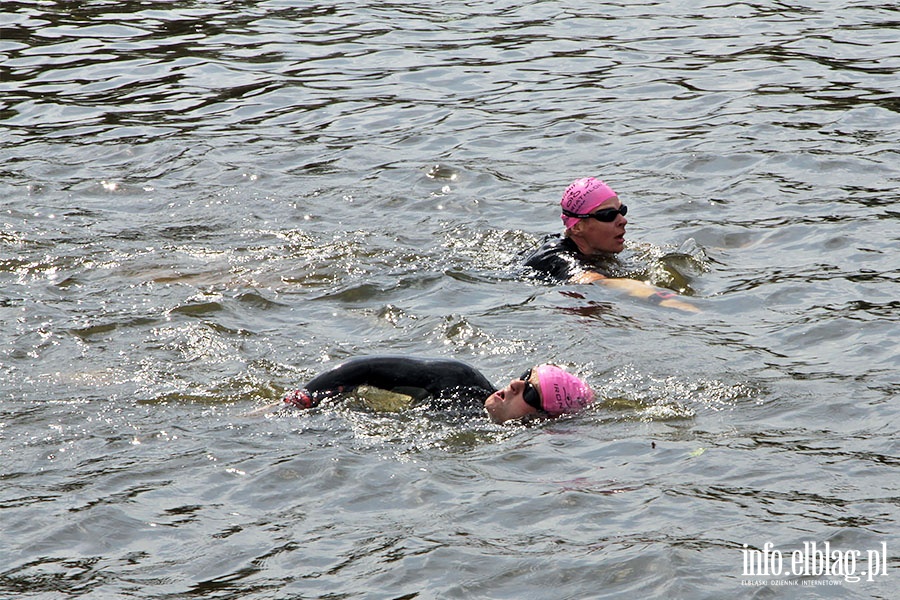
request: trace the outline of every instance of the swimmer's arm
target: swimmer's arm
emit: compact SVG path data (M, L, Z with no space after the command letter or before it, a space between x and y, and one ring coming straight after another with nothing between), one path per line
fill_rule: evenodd
M368 385L385 390L389 390L403 383L402 379L418 372L421 361L404 357L384 356L360 357L349 360L315 377L303 389L287 390L281 402L268 405L249 412L248 415L264 414L285 405L303 409L313 408L329 397L353 390L362 385Z
M599 283L612 288L624 291L630 295L666 307L691 312L700 312L699 308L688 303L674 298L675 294L669 291L658 288L642 281L624 278L608 278L594 271L586 271L571 278L569 282L578 284Z

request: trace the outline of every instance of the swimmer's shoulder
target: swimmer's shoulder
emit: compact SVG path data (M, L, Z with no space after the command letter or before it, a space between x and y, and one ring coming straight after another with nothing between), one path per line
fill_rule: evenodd
M580 258L578 248L572 240L557 233L546 237L538 248L531 252L524 260L524 266L532 270L532 274L539 279L555 282L565 282L575 275L583 270L580 265Z

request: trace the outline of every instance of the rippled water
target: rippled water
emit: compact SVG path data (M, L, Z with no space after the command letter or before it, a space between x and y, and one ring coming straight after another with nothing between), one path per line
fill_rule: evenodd
M0 598L392 598L779 597L890 598L897 589L900 509L899 378L900 251L900 11L894 2L436 2L8 2L0 10L0 242L0 479ZM298 414L248 415L342 358L381 352L461 358L500 384L537 361L556 361L587 377L604 399L585 415L527 426L466 423L417 412L383 415L337 407ZM545 287L523 277L520 256L560 226L554 206L567 183L584 174L604 177L629 206L629 247L612 268L688 294L703 312L693 315L651 306L601 287ZM747 549L803 550L805 541L860 555L859 573L870 550L883 552L886 576L746 576Z

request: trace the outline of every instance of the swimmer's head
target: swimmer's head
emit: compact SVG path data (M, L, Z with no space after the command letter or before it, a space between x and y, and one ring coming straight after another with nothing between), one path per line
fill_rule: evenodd
M541 395L541 409L552 416L580 412L594 401L595 397L594 393L586 383L577 377L554 365L546 364L534 368L538 379Z
M542 413L552 417L580 411L594 401L594 393L587 384L575 376L554 365L544 364L527 370L520 378L512 380L505 388L496 391L485 400L485 408L493 421L500 423Z
M578 217L569 216L565 213L584 215L591 212L611 197L616 196L616 192L602 181L591 177L579 179L570 184L564 193L560 202L562 211L561 218L564 225L568 230L578 222Z

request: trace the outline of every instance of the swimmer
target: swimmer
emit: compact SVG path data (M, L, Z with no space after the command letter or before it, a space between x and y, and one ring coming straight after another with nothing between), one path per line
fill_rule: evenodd
M674 292L657 288L645 282L626 278L611 278L601 272L603 261L624 250L628 207L622 204L615 191L602 181L591 177L577 179L565 191L561 200L561 217L565 230L563 235L551 236L525 260L525 265L532 268L543 279L555 282L582 284L598 282L609 287L622 290L634 296L662 306L693 312L700 311L697 307L677 299Z
M451 359L424 359L395 356L372 356L352 359L315 377L302 389L289 392L282 401L287 405L300 408L311 408L328 398L342 394L352 394L364 386L406 397L415 403L431 402L439 406L449 407L462 405L476 408L487 412L492 421L500 423L531 416L553 417L581 411L594 401L594 393L585 382L555 365L544 364L533 367L499 391L477 370L465 363Z

